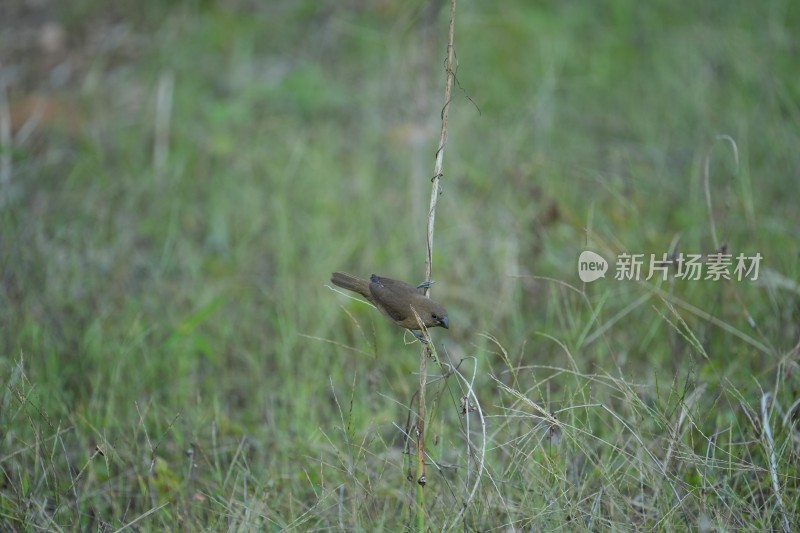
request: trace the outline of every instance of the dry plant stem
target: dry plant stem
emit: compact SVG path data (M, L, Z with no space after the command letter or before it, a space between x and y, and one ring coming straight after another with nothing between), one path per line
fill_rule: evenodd
M470 357L474 364L471 379L467 380L455 367L450 370L463 382L467 390L463 397L466 398L465 409L467 457L468 466L473 453L473 446L470 440L470 433L469 420L471 407L475 408L481 427L481 445L477 454L476 480L470 488L470 467L467 468L465 487L467 494L457 514L453 519L449 527L443 527L442 531L456 527L474 498L480 483L484 468L486 449L486 423L482 408L474 391L474 382L477 374L478 366L478 358Z
M454 58L454 31L456 0L451 0L447 50L446 70L445 101L441 116L441 129L435 164L428 218L427 237L426 280L432 280L432 266L433 240L436 208L440 192L440 182L442 174L444 151L447 139L449 106L452 98L452 89L454 74L453 66ZM419 413L417 425L417 481L418 485L417 500L417 527L424 526L424 487L426 482L425 461L425 390L427 379L427 360L429 355L428 346L422 345L420 353L419 378L420 392L418 401ZM430 290L427 286L423 291L427 296Z
M682 435L686 433L687 429L682 429L687 418L690 418L690 413L696 406L700 398L705 391L707 385L703 384L691 392L682 404L678 420L673 430L672 437L669 442L669 446L663 464L664 470L669 471L670 465L670 461L673 455L676 445L682 437Z
M709 170L712 148L706 156L704 163L704 189L712 236L714 249L718 250L720 246L717 235L716 228L712 206L709 178L710 174ZM739 160L738 147L734 139L728 135L722 134L716 136L715 140L722 140L730 143L734 154L736 167L735 174L738 174L739 168Z
M156 172L162 172L167 162L169 155L169 140L174 88L174 73L170 71L166 71L161 74L159 78L157 93L155 125L154 136L153 159L153 165Z
M781 517L783 532L788 533L791 531L791 526L783 506L781 488L778 477L778 470L773 436L770 424L769 415L770 406L774 398L770 391L761 396L761 404L762 426L764 429L765 441L765 447L768 455L769 463L769 469L772 483L772 487L775 494L778 511Z
M721 245L718 238L716 227L714 211L712 205L712 196L710 182L710 161L713 150L713 146L709 150L704 161L704 173L703 180L706 203L709 219L709 224L712 237L714 250L719 252ZM762 339L766 341L766 338L753 317L750 313L739 292L729 278L727 281L740 308L743 315L752 329L756 331ZM715 137L715 141L724 141L730 143L733 153L735 166L734 175L739 174L740 162L737 142L730 136L725 134L720 134ZM777 353L772 346L769 346L771 354Z
M432 180L432 188L428 220L427 243L426 279L430 281L432 274L432 261L433 239L436 207L440 193L440 180L442 175L444 152L448 134L448 124L449 108L452 97L452 87L454 79L453 63L454 59L454 29L456 0L451 0L451 7L446 66L445 102L441 115L441 127L439 144L437 149L434 173ZM424 289L426 295L430 292L428 287Z
M11 146L12 142L11 121L6 88L0 83L0 146L2 146L2 152L0 152L0 186L6 187L10 182L12 171Z

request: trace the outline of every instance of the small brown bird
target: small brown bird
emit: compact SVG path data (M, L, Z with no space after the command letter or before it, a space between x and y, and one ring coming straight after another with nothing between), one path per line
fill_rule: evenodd
M370 280L359 278L346 273L334 272L331 278L331 282L338 286L357 293L363 296L368 300L385 316L397 325L410 330L420 341L427 342L417 331L421 329L412 309L417 313L426 328L441 326L449 330L449 322L447 312L441 305L425 296L421 289L429 286L429 282L424 283L417 287L408 284L404 282L371 274Z

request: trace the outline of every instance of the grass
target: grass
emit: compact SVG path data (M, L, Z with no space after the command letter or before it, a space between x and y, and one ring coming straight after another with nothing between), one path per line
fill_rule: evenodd
M12 170L0 210L0 522L5 530L411 530L415 484L405 480L409 463L402 435L415 391L418 347L370 308L325 288L334 269L422 281L429 186L444 79L445 12L429 25L425 6L391 2L343 7L305 2L182 2L106 7L93 1L56 8L5 7L21 27L3 26L0 59L17 69L3 73L11 117L23 113L35 95L47 102L37 120L13 122ZM432 530L794 530L798 528L798 262L796 186L800 80L795 64L799 10L787 2L640 3L620 0L586 4L551 2L459 3L456 26L458 73L435 237L433 295L450 310L451 330L434 332L439 360L429 363L427 526ZM610 259L622 252L647 253L715 251L710 222L730 252L763 255L759 282L624 282L611 279L581 284L575 267L580 252L589 248ZM50 56L32 38L45 20L58 20L67 38ZM464 417L462 399L472 390L482 410ZM707 157L712 211L703 192ZM174 79L169 114L163 97Z

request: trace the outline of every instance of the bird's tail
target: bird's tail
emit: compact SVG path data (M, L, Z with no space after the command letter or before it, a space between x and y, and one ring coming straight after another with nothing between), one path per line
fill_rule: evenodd
M370 284L368 280L356 277L346 273L340 272L334 272L331 277L331 281L333 284L348 290L356 292L369 299L370 295L369 286Z

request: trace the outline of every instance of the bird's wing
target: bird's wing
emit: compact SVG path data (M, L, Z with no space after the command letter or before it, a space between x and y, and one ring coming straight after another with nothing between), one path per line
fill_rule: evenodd
M418 288L404 282L390 278L382 277L372 274L370 278L371 285L377 285L387 290L407 294L422 294Z
M403 322L408 320L410 311L411 298L413 294L418 294L417 289L407 283L389 278L380 277L373 274L370 279L370 291L377 306L385 312L387 316L396 322Z

